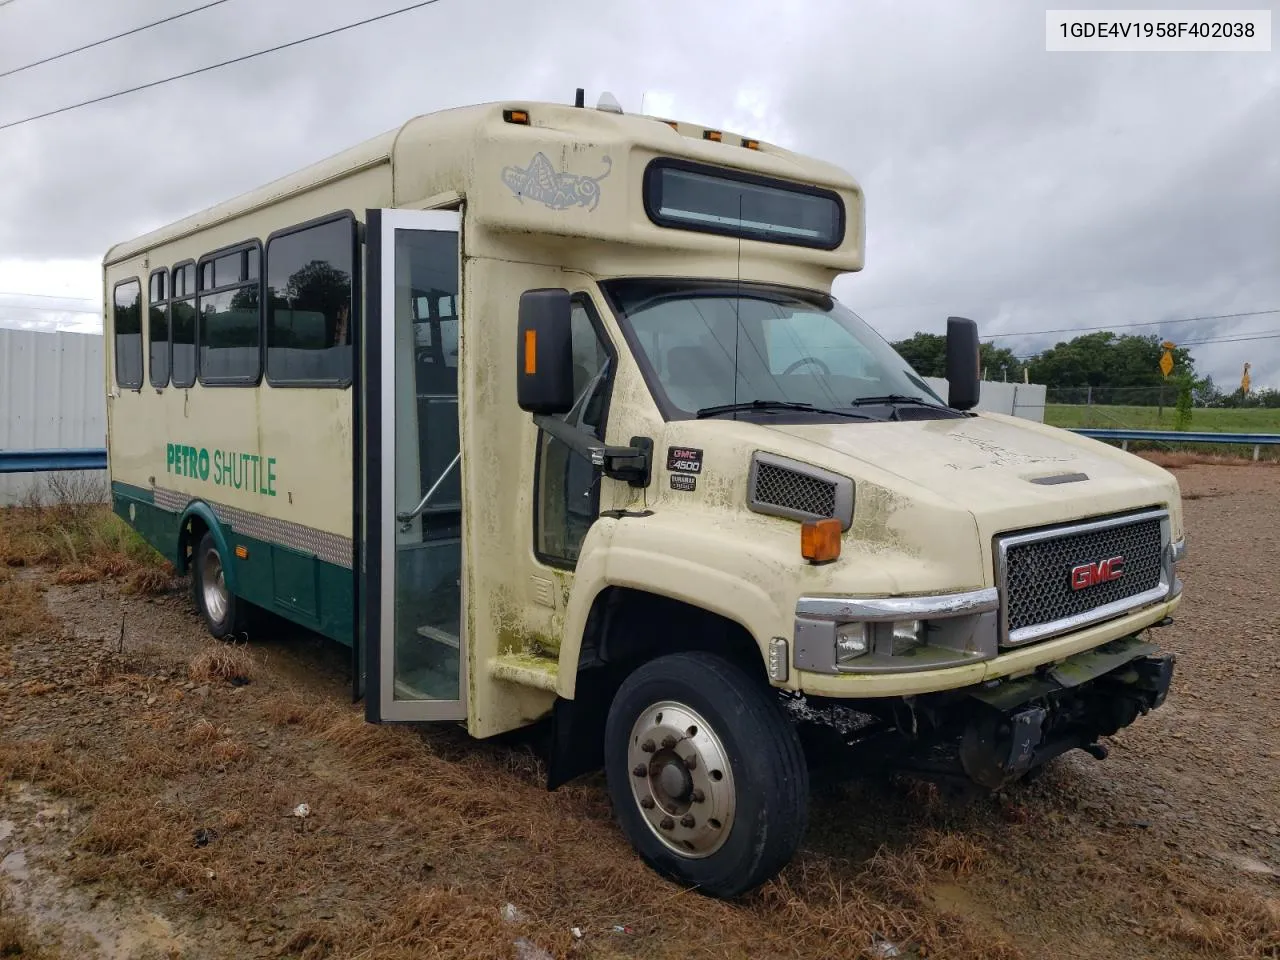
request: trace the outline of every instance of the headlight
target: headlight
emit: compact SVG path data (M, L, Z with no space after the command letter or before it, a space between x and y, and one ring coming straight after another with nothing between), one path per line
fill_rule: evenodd
M835 640L836 648L836 658L838 663L845 663L867 653L870 648L868 624L864 623L848 623L837 627Z
M924 622L917 620L893 622L890 643L891 655L900 656L917 646L921 643L924 630Z
M876 673L938 669L992 659L998 654L997 628L999 594L995 587L957 593L895 597L801 597L796 604L794 663L797 670L819 673Z

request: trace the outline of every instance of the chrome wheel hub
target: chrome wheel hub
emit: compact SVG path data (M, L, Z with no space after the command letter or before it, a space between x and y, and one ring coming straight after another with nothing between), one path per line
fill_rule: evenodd
M224 619L230 602L230 597L226 585L223 564L215 548L210 547L203 556L201 566L201 592L206 611L213 621L220 622Z
M722 741L701 715L686 705L668 700L651 705L638 717L632 729L627 753L632 794L651 831L672 851L689 858L704 858L719 849L728 837L736 807L736 795L731 767Z

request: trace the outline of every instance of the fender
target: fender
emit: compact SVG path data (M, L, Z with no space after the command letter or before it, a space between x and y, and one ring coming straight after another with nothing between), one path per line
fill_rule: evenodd
M787 602L770 594L765 585L777 586L790 580L779 574L784 565L794 566L794 556L772 552L767 544L754 543L751 550L739 552L727 563L724 528L692 524L684 511L667 511L646 516L631 516L609 521L609 528L588 536L578 562L564 626L557 679L557 695L573 700L580 653L588 615L598 593L609 587L627 587L683 601L736 622L753 636L764 657L763 643L772 635L790 636L794 615ZM604 525L598 520L591 533Z
M185 527L190 518L197 517L207 526L223 559L224 576L228 590L235 595L239 594L236 576L236 568L223 524L209 505L203 501L193 500L184 510L179 526L180 530ZM184 559L180 555L177 566L183 572L182 566ZM191 544L194 551L195 544Z

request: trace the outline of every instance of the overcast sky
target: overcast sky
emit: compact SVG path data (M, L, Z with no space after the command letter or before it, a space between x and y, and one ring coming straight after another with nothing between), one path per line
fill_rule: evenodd
M571 102L575 86L587 88L589 105L609 89L625 107L733 129L835 162L858 178L867 192L867 268L837 281L836 294L892 340L919 330L942 332L948 313L972 316L984 335L1280 309L1280 52L1219 54L1045 53L1044 6L1020 0L904 3L894 0L610 0L440 0L427 8L255 60L0 132L0 325L99 329L100 260L108 246L223 200L431 110L510 97ZM409 0L229 0L220 6L82 54L0 80L0 124L404 6ZM200 0L16 0L0 6L0 71L199 5ZM1199 368L1230 390L1249 359L1254 386L1280 386L1280 339L1192 347ZM1253 317L1142 328L1177 341L1280 331L1280 312ZM1045 335L998 340L1023 354L1066 337ZM1099 8L1107 3L1058 3L1054 7Z

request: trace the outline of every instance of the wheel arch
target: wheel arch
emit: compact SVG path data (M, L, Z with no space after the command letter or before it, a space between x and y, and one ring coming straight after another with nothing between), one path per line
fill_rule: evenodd
M204 532L210 533L223 560L223 572L229 591L238 595L238 585L236 577L236 568L230 548L226 530L214 511L206 502L195 500L186 506L180 522L177 563L178 572L187 573L190 566L190 557Z
M605 720L617 689L635 669L661 656L679 652L700 652L716 655L739 667L767 690L770 684L758 641L740 620L669 595L633 587L610 585L600 590L593 599L576 657L567 668L562 660L561 686L566 686L563 670L571 671L570 695L558 694L553 709L551 741L547 767L549 790L602 766Z

